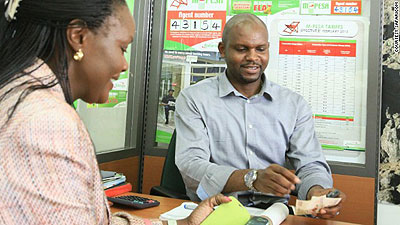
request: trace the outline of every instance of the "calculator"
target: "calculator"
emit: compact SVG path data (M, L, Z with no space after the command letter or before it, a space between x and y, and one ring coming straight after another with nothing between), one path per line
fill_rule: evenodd
M156 200L143 197L141 197L133 195L129 195L125 196L113 197L108 197L107 199L112 202L115 203L128 206L131 207L140 209L157 206L160 204L159 201Z

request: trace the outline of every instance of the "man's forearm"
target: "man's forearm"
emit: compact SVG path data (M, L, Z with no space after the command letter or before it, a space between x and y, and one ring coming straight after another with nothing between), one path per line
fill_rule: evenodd
M241 170L236 170L232 173L223 189L223 193L227 193L240 191L244 191L249 190L247 186L245 185L244 180L244 176L248 171L249 173L250 169L245 169Z

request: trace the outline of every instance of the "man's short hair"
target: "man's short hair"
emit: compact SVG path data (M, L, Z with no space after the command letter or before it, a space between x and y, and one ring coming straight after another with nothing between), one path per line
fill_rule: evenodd
M229 34L232 28L236 25L242 23L253 23L263 25L267 31L268 31L267 27L263 21L258 17L252 14L248 13L244 13L242 14L238 14L232 17L225 25L222 36L222 42L226 44L228 39Z

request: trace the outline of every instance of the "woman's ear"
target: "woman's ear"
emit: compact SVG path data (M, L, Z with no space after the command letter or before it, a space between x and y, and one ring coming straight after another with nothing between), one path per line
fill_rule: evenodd
M221 42L219 42L218 47L219 52L221 56L221 58L224 58L225 56L225 43Z
M89 31L84 21L78 19L74 19L69 23L67 28L66 33L67 40L73 51L75 52L83 48L84 43L87 37Z

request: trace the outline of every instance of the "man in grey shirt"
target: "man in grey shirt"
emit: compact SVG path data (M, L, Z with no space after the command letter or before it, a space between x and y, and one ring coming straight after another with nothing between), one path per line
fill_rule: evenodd
M176 162L184 180L188 196L193 200L204 199L219 192L235 194L241 200L251 204L274 201L286 201L289 194L294 190L300 199L309 199L313 196L323 195L333 190L331 172L322 153L321 146L315 134L311 109L306 101L299 95L268 80L263 72L267 66L269 58L268 32L264 23L252 14L239 14L230 19L224 28L222 40L218 47L221 55L225 59L227 66L225 73L215 77L206 79L183 90L177 99L175 116L177 133ZM331 218L339 213L341 203L338 205L315 212L314 217ZM295 174L283 167L287 159L295 169ZM344 192L339 197L345 198Z

